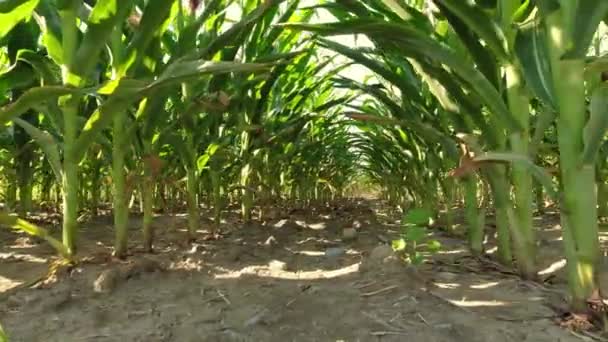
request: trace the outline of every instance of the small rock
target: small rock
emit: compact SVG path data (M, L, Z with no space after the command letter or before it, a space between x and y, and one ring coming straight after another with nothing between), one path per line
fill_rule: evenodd
M325 256L331 258L338 257L343 255L346 253L346 249L342 247L330 247L332 248L327 248L325 251Z
M370 258L375 261L382 261L388 257L393 256L394 254L392 247L388 245L381 245L376 247L375 247L370 254Z
M286 263L281 261L275 260L271 260L268 265L270 270L275 271L281 271L285 270L286 267Z
M351 241L356 239L357 237L357 230L353 228L347 228L343 230L342 239L344 241Z
M203 253L204 251L204 246L200 244L193 244L192 248L186 253L191 254L196 254Z
M94 292L99 293L111 293L115 289L119 282L122 277L121 272L116 268L111 268L103 271L97 278L94 282L94 287L93 285Z
M272 236L268 237L264 243L264 246L269 247L277 246L278 242L275 237L271 235Z
M457 274L449 272L440 272L435 275L435 278L442 281L449 282L453 281L457 278Z

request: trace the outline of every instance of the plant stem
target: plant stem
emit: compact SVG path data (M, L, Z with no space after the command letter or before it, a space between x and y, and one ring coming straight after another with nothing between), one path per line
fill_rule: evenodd
M584 71L586 62L582 59L561 59L562 54L568 49L570 40L562 16L562 10L552 12L546 19L553 76L559 115L557 125L560 156L561 180L563 192L562 213L563 230L569 274L569 285L572 296L571 304L574 310L585 310L587 299L597 290L596 275L599 258L599 245L597 215L597 202L595 184L595 167L581 164L580 157L584 151L583 136L586 119Z
M214 162L211 166L212 168L210 171L211 180L212 184L213 200L214 218L214 229L218 229L220 225L221 219L222 204L221 187L221 181L219 173L214 169Z
M77 134L77 122L79 102L78 98L70 97L66 102L63 112L64 118L64 160L63 164L64 174L62 181L63 209L63 243L70 254L74 254L76 250L77 231L78 227L77 220L79 207L79 179L78 160L76 160L74 151Z
M515 233L522 239L514 239L513 249L516 256L520 275L526 279L532 279L536 277L535 253L535 237L533 225L533 189L532 178L526 167L518 164L513 164L511 168L515 210L515 221L511 228L519 231ZM508 64L505 68L509 108L515 118L523 129L519 132L510 134L511 149L516 153L523 155L528 155L529 135L529 99L525 92L520 74L514 64Z
M463 180L465 195L465 212L467 224L469 225L468 233L469 247L474 255L479 255L483 254L484 226L482 222L482 215L478 209L477 196L477 180L475 176L468 176Z
M154 230L152 223L153 219L154 193L154 185L151 176L150 171L147 166L144 171L144 179L142 189L142 195L143 219L142 223L143 235L143 242L144 248L146 252L152 252L153 248Z
M128 203L126 183L125 162L125 133L126 117L122 112L113 117L113 142L112 165L113 193L113 204L115 235L114 253L119 258L125 258L128 244Z
M511 248L511 236L514 240L518 240L512 234L509 217L509 213L512 209L512 205L509 196L509 190L508 181L506 176L505 167L501 165L497 165L489 168L488 177L491 189L495 209L497 233L498 257L501 263L511 266L513 258Z
M198 175L197 171L193 168L189 168L187 171L187 191L188 213L188 241L194 241L196 232L199 227L199 219L198 184Z

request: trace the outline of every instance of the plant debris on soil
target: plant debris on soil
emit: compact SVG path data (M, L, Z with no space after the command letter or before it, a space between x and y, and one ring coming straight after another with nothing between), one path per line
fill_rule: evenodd
M560 327L560 318L554 308L565 304L565 282L559 268L552 271L552 283L524 282L511 271L488 258L473 258L466 250L464 241L454 235L436 233L443 249L419 267L407 266L390 252L389 243L399 232L398 221L383 213L381 201L360 200L334 208L314 208L289 212L265 221L240 224L235 213L220 225L221 234L211 234L212 222L203 223L196 242L190 245L185 244L186 217L176 215L156 216L157 236L154 255L141 253L137 218L133 220L131 257L124 261L111 258L113 231L107 219L94 218L82 225L80 254L85 261L49 279L49 267L55 259L53 250L41 242L7 230L0 230L0 319L11 342L132 341L407 341L552 341L573 341L600 339L599 335L584 330L592 327ZM560 262L561 246L550 239L555 235L550 218L542 218L549 224L539 224L547 232L548 252L539 256L541 265L549 267Z

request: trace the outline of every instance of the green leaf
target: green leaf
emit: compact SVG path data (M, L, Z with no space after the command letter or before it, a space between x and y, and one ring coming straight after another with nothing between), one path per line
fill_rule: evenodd
M533 6L530 6L530 0L525 0L517 9L513 14L512 18L512 22L518 22L525 19L526 17L532 9Z
M408 211L404 216L402 220L402 224L423 225L427 225L432 217L432 212L427 209L421 208L417 208Z
M0 75L0 93L7 94L10 90L26 89L31 86L35 84L36 80L36 75L32 72L32 68L25 64L21 63L17 63L4 73Z
M4 1L0 2L0 41L11 31L14 26L23 20L31 17L34 10L38 4L39 0L15 0L11 1Z
M73 151L75 160L81 161L89 147L96 139L97 135L111 123L115 115L126 115L125 111L128 109L137 98L132 99L132 101L116 96L114 96L103 102L87 120L82 131L78 137Z
M419 226L415 225L417 226L412 226L408 227L405 229L405 233L403 237L407 242L415 242L419 243L423 241L423 240L426 236L426 229L423 227Z
M0 342L9 342L8 338L1 325L0 326Z
M521 132L521 126L508 109L497 89L472 65L464 58L446 46L431 38L427 34L407 25L391 23L369 19L358 19L334 23L314 24L282 24L287 28L310 31L325 35L354 34L365 34L380 44L388 51L415 58L426 57L439 63L443 63L459 76L466 81L471 88L484 102L493 114L497 116L510 132Z
M508 60L507 42L501 29L483 10L467 1L440 0L436 1L441 4L453 14L461 19L476 35L480 37L493 52L498 59L504 61Z
M546 131L554 121L556 117L556 112L550 109L546 106L542 106L537 114L536 119L536 123L534 127L534 134L530 143L529 152L529 156L536 156Z
M467 24L458 16L453 13L443 5L439 3L438 6L457 35L472 58L473 58L481 73L498 89L500 85L498 64L495 57L491 53L492 51L484 47L478 38Z
M110 124L114 115L124 115L125 111L146 96L154 94L156 90L190 81L200 81L201 77L235 72L244 73L267 70L272 64L237 63L231 62L216 62L196 60L192 61L178 60L167 67L157 80L150 82L146 85L144 81L125 79L111 81L99 90L111 95L89 118L77 140L76 155L79 159L83 157L88 147L95 139L96 135ZM0 119L3 114L0 110Z
M59 72L58 68L55 68L50 59L46 58L40 54L33 51L24 49L19 51L17 55L17 60L24 62L32 66L38 74L42 81L43 85L48 85L59 84L60 82Z
M36 87L28 90L15 101L5 106L0 108L0 127L14 118L24 113L38 104L51 100L55 100L64 95L69 95L84 94L85 90L59 86L46 86L42 87Z
M432 253L434 253L438 252L441 248L442 245L441 244L438 240L431 240L427 242L427 250Z
M206 166L211 158L217 151L219 149L220 145L215 143L211 143L208 147L205 153L197 159L197 165L198 171L202 171Z
M491 161L496 162L519 163L519 164L527 167L530 171L533 177L537 179L538 182L542 184L550 198L558 204L560 201L559 195L553 183L552 176L543 168L533 163L529 157L524 155L513 153L489 152L478 156L473 159L476 162L487 162Z
M396 252L404 251L406 247L406 241L402 238L400 239L392 240L391 245L393 250Z
M604 83L596 88L591 97L590 110L590 117L586 125L584 134L585 140L585 147L583 152L582 163L584 166L591 167L595 164L599 149L604 140L605 133L608 128L608 84Z
M22 5L29 0L0 0L0 13L8 13L12 11L17 7Z
M175 85L184 82L200 80L200 76L225 74L230 73L249 73L254 72L267 71L276 64L270 63L243 63L216 61L196 60L185 60L181 59L173 63L166 68L159 78L146 87L145 91L148 92L156 88Z
M559 0L536 0L536 2L544 18L545 17L549 16L552 12L559 10L560 7Z
M38 237L45 240L61 255L65 258L69 260L71 259L71 255L66 247L59 241L52 237L46 229L40 227L14 216L9 215L5 213L0 213L0 224L5 225L17 230L22 231L30 235Z
M583 58L586 56L594 35L597 30L599 25L608 13L608 1L604 0L583 0L578 2L578 7L575 11L574 25L572 33L573 46L566 52L562 58L567 59L578 59ZM572 2L575 0L568 0L568 2Z
M424 257L421 253L417 252L416 252L411 256L410 257L410 262L415 265L419 265L423 263L424 259Z
M60 19L56 9L50 1L41 1L39 4L34 13L34 18L38 25L42 33L42 43L46 49L49 55L57 65L63 65L63 54L64 52L62 42L61 19Z
M254 10L243 17L240 21L233 25L227 30L215 38L196 55L199 58L210 59L220 50L228 46L241 45L236 43L238 39L243 40L246 36L241 33L246 32L264 16L277 5L285 1L286 0L268 0Z
M76 56L71 67L71 71L82 79L87 77L98 61L102 50L115 28L120 28L124 20L129 13L135 0L98 0L95 5L88 19L87 25L87 29L76 53Z
M138 28L132 38L127 47L124 61L120 68L119 74L126 75L132 72L129 70L140 63L139 62L143 57L145 51L154 37L160 33L164 24L170 16L175 2L165 0L163 1L149 1L145 8Z
M545 29L541 22L531 22L519 28L515 41L514 46L515 53L523 70L523 75L530 89L548 106L555 111L556 107L556 101L555 92L553 86L553 80L551 68L549 61L549 55L547 47L547 39Z
M61 184L63 176L62 168L58 145L52 135L48 132L42 130L19 118L14 118L13 121L24 129L40 146L45 154L58 183Z

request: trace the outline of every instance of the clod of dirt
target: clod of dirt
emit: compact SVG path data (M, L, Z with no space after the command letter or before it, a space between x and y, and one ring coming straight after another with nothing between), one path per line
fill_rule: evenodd
M159 262L155 260L147 258L142 258L135 261L131 264L127 266L123 273L123 277L126 279L138 276L145 273L152 273L157 271L161 271L164 269Z
M268 266L271 271L279 272L280 271L284 271L286 268L286 264L287 263L276 260L273 260L269 262Z
M284 216L283 215L280 209L280 208L273 207L268 209L266 214L265 217L266 219L271 220L275 220L280 219Z
M384 260L388 257L393 256L394 254L392 247L388 245L382 245L375 247L370 254L370 259L374 261L380 262Z
M125 267L114 267L106 269L98 276L94 282L93 287L94 292L99 293L111 293L118 286L121 281L138 276L144 273L152 273L158 271L162 271L163 269L159 262L155 260L147 258L141 258L129 264Z
M193 244L192 248L188 251L188 254L199 254L204 252L204 246L200 244Z
M272 247L278 245L278 242L275 237L271 235L272 236L268 237L264 243L264 246L268 247Z
M99 293L111 293L117 286L122 277L121 271L117 268L110 268L103 271L97 278L94 282L93 287L94 292Z
M11 309L15 309L23 305L23 301L19 296L13 295L7 298L5 303L7 308Z
M435 279L447 282L451 282L455 280L458 276L459 275L449 272L440 272L435 275Z
M347 228L343 230L342 239L344 241L352 241L356 239L357 237L357 230L354 228Z
M345 254L346 253L346 249L342 247L330 247L332 248L327 248L325 251L325 256L329 258L333 258L341 256Z

